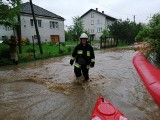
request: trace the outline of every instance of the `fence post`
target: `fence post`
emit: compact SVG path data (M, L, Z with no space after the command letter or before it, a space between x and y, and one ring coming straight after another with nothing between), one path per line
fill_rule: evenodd
M100 38L100 48L102 48L102 35Z
M34 36L32 36L33 46L34 59L35 59L35 51L34 40Z

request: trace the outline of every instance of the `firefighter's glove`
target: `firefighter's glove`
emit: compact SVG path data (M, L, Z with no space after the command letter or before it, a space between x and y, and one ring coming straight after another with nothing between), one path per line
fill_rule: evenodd
M92 62L90 63L90 67L94 67L94 64L96 63Z
M74 60L70 60L70 65L72 66L74 62Z

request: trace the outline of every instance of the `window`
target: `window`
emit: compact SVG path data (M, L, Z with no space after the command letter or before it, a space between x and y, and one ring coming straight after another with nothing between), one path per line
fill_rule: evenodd
M97 20L97 24L102 24L101 21L102 20Z
M88 31L90 34L90 29L88 27Z
M58 27L58 22L50 21L50 27L51 29L55 28L58 29L59 25Z
M30 25L33 26L34 26L34 24L33 19L30 19Z
M102 32L102 28L97 28L97 32L99 33Z
M94 29L91 29L91 33L94 33Z
M5 27L5 30L8 31L9 31L9 27Z
M38 27L42 27L42 20L36 20L37 24ZM30 19L30 25L33 26L34 26L34 22L33 19Z
M91 18L94 18L94 13L91 13Z
M94 25L94 20L91 20L91 25Z
M38 27L42 27L41 22L41 20L37 20L38 24L37 23Z

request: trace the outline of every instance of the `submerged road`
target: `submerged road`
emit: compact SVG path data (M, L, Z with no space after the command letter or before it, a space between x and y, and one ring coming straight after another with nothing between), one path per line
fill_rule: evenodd
M71 56L62 57L58 58L54 58L27 63L16 66L1 67L0 70L0 120L90 120L91 114L97 99L100 94L107 99L126 115L130 120L160 120L160 110L150 95L145 88L143 84L138 76L136 71L132 63L132 59L136 52L131 50L117 49L105 49L107 50L96 51L95 54L96 58L96 62L95 67L90 69L90 81L83 83L77 83L74 74L73 70L73 66L70 66L69 61Z

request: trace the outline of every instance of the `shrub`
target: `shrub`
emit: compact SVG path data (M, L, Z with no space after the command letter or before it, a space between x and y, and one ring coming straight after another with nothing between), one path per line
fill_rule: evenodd
M136 42L139 42L144 41L145 38L148 37L149 33L148 35L149 30L146 28L142 30L137 34L137 36L135 38Z
M63 42L60 44L64 47L66 44Z
M10 54L9 50L9 46L7 45L0 45L0 58L9 58L10 55L9 52Z
M71 53L72 49L71 47L68 47L67 50L68 53Z
M53 43L51 41L46 44L49 46L53 46Z
M153 15L152 19L150 20L149 27L149 39L147 41L149 44L150 49L147 51L148 58L150 55L154 56L154 57L156 61L160 61L160 13Z
M3 44L8 44L9 39L8 36L5 36L1 39L3 40Z
M30 41L29 38L26 38L26 45L30 45Z

